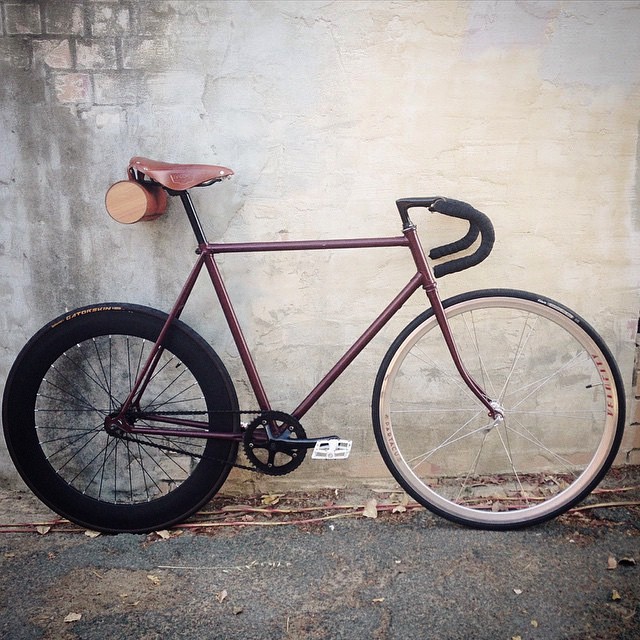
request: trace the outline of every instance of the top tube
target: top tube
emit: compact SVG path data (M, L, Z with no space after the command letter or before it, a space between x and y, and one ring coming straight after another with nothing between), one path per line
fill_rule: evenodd
M405 247L409 246L409 241L404 235L394 237L359 238L347 239L319 240L287 241L279 241L236 243L206 243L203 248L206 252L214 254L231 253L276 252L280 251L348 249L366 248Z

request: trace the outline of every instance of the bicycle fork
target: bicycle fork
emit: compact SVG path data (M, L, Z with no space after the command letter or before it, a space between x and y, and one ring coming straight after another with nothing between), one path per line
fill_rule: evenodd
M408 242L414 261L423 281L422 286L425 291L436 318L449 352L455 366L462 379L470 390L487 409L489 417L494 421L494 425L503 420L504 414L503 410L497 402L492 400L472 377L463 363L447 318L438 290L437 282L429 265L418 237L415 225L411 224L403 230Z

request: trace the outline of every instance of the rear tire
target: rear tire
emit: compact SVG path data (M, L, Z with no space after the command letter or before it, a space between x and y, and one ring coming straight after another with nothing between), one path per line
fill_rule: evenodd
M133 441L107 432L104 419L119 410L168 316L156 310L136 305L107 303L74 310L46 325L26 344L9 373L3 400L4 435L15 466L28 486L44 503L64 517L84 527L107 532L145 532L162 529L182 521L203 506L222 486L237 455L237 442L166 435L136 435ZM184 323L176 320L167 333L164 350L139 406L142 411L171 412L173 417L208 422L207 431L240 433L237 397L226 368L208 344ZM175 431L185 427L137 419L136 426L163 426Z
M540 523L563 513L590 493L607 472L617 453L624 429L625 399L620 373L610 352L596 332L576 314L554 301L526 292L496 289L466 293L443 302L463 362L476 382L504 409L504 421L491 421L486 409L463 383L453 363L432 310L420 315L404 329L387 352L376 378L372 405L374 430L380 451L393 476L411 496L430 510L457 523L485 529L511 529Z

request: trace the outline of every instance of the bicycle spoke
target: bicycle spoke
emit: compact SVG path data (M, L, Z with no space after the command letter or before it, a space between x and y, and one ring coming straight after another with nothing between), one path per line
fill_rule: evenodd
M105 336L104 339L91 339L89 351L78 345L62 355L43 382L53 393L40 390L35 412L48 417L46 430L39 429L41 445L59 474L67 478L68 483L82 493L119 504L153 500L192 474L193 460L199 461L208 445L208 440L187 439L174 435L135 435L135 445L127 435L123 438L107 436L103 422L87 426L85 417L95 413L102 418L112 412L131 391L145 362L146 340L133 341L130 336ZM175 355L164 352L148 384L145 412L182 411L187 415L194 411L202 413L204 399L197 383ZM140 418L140 426L151 426L153 419ZM124 365L124 377L116 377L116 367ZM172 429L183 428L173 424ZM112 406L105 408L105 401Z
M509 426L510 431L516 435L533 444L540 450L547 454L556 461L563 465L567 472L568 472L575 476L576 475L573 470L573 466L571 462L543 444L541 440L533 435L525 426L514 418L510 417L510 422L513 421L517 422L523 432L521 432Z
M82 440L86 442L78 449L74 449L70 456L63 465L58 467L58 472L62 470L69 462L75 458L99 436L102 430L94 428L84 432L81 435L73 434L67 439L70 441L60 448L49 453L49 458L55 458L71 448ZM46 446L51 442L58 442L66 438L58 438L52 441L42 441L42 445Z
M485 430L487 426L483 426L457 437L456 436L470 424L471 420L469 420L440 444L428 451L408 460L409 465L419 459L418 463L412 466L414 470L421 464L427 460L436 453L444 448L457 443Z
M435 368L435 370L443 375L445 380L453 384L465 395L470 399L477 400L474 394L469 389L459 376L457 372L453 374L449 372L450 367L446 367L440 364L425 353L421 349L417 348L410 353L411 357L417 359L427 365Z
M489 434L486 432L482 439L482 441L471 467L468 472L464 480L461 485L458 495L455 500L460 503L462 494L467 487L468 480L475 474L477 469L477 465L481 455L487 438Z
M488 370L483 360L479 345L479 338L477 332L477 326L474 320L473 312L463 317L463 322L474 353L478 361L480 373L480 381L483 389L487 392L491 391L490 395L495 398L499 397L494 386L493 381L489 375Z
M421 503L460 523L503 528L541 521L560 513L589 491L608 465L622 425L611 400L615 392L611 366L600 345L574 316L551 302L520 292L500 291L495 294L461 294L445 309L462 362L472 378L497 402L501 413L493 422L464 387L451 366L432 366L436 363L447 363L448 354L436 318L428 312L409 325L390 349L377 377L374 395L374 421L378 442L390 469L404 488Z
M503 402L509 385L517 365L521 360L523 358L525 349L533 335L539 318L534 318L533 327L528 324L531 314L527 314L521 330L519 340L512 360L511 367L501 390L498 396L499 401Z
M566 373L567 369L573 367L576 362L581 359L585 359L584 354L576 354L572 359L548 375L540 379L530 383L526 386L530 389L524 397L520 398L518 402L510 407L514 410L535 394L562 374ZM517 390L512 393L519 392Z

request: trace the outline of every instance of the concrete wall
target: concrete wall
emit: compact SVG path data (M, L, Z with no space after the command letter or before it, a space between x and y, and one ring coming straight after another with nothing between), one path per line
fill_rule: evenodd
M399 229L393 201L398 197L441 194L469 201L492 217L499 241L491 258L479 268L441 280L444 296L471 288L501 285L535 290L559 299L589 319L605 337L617 357L633 402L632 376L639 305L640 175L638 161L640 94L640 2L528 2L240 1L0 1L0 222L0 332L0 385L20 347L47 319L66 309L110 298L167 308L190 267L193 245L177 206L157 222L123 227L108 218L102 205L105 189L123 176L128 157L138 154L168 160L224 164L236 171L234 180L194 193L211 240L227 240L394 235ZM351 252L225 257L223 267L275 407L289 411L407 279L410 266L397 249L357 254ZM307 463L290 480L298 486L343 484L389 478L376 450L370 427L370 394L377 366L394 334L425 305L418 296L304 420L309 434L338 432L355 441L350 461L320 468ZM199 301L189 306L185 318L214 343L238 381L244 406L253 406L220 315ZM418 215L416 221L430 246L460 232L451 221ZM621 460L638 460L638 426L628 431ZM14 483L16 477L4 447L0 447L0 476ZM250 491L255 478L236 473L237 486ZM630 404L631 421L639 421L638 410Z

